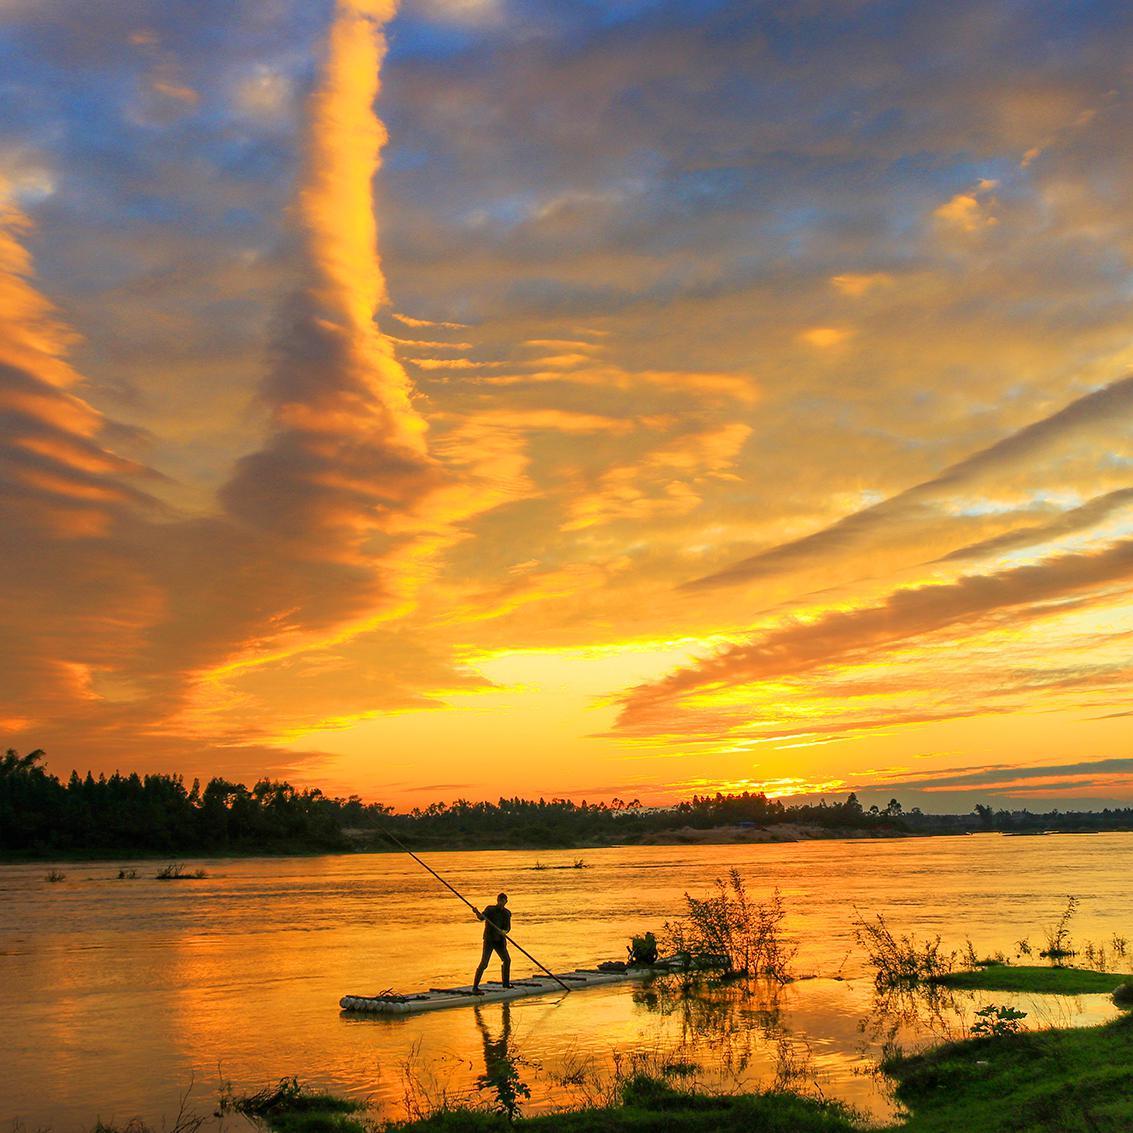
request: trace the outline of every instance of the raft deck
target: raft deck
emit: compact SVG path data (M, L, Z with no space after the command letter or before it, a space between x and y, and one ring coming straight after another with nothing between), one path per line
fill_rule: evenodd
M403 995L388 993L370 996L360 995L346 995L339 1002L344 1012L398 1015L412 1014L441 1009L512 1000L532 996L564 993L561 985L549 976L534 976L513 980L510 987L505 987L498 981L482 981L479 995L473 993L471 985L447 988L432 988L425 992ZM577 970L557 976L573 991L594 987L639 980L668 967L664 963L649 966L629 967L622 971L603 971L597 968Z

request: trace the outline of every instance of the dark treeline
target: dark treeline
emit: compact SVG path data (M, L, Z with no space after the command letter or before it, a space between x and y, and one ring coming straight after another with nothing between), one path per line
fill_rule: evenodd
M203 787L175 775L72 775L66 783L44 769L40 750L21 757L10 749L0 764L0 852L9 856L93 855L98 853L203 854L321 851L381 848L387 831L413 847L562 847L647 841L684 831L728 827L765 827L786 824L879 836L993 830L1023 833L1050 830L1133 829L1133 810L1037 815L978 807L970 816L924 815L916 807L906 813L895 798L888 806L864 808L853 793L842 803L787 804L758 793L700 795L669 808L646 808L637 800L594 804L558 799L436 803L404 813L356 797L332 799L316 788L297 790L288 783L262 779L250 787L216 777Z

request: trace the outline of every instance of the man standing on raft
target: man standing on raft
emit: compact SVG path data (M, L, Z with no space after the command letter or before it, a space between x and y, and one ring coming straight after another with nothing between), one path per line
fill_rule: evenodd
M507 948L507 935L511 927L511 913L506 907L508 899L506 893L499 893L495 905L491 905L476 914L478 919L484 923L483 948L481 960L476 970L472 989L474 994L482 994L479 984L493 952L499 955L502 963L501 971L503 987L510 988L510 955Z

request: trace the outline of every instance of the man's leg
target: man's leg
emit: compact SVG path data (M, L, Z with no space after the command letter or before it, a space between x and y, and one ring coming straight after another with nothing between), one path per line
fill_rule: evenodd
M496 949L500 956L502 964L501 969L501 981L504 987L510 987L510 956L505 942L502 942Z
M488 964L492 951L492 946L488 941L484 941L481 960L475 972L473 984L473 990L478 992L481 979Z

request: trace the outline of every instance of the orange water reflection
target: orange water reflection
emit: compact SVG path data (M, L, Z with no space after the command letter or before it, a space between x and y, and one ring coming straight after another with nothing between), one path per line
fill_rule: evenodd
M960 1028L982 1000L963 995L937 1013L879 1016L850 930L852 909L884 912L896 927L941 934L958 947L969 935L980 951L1007 950L1055 919L1067 892L1082 895L1078 939L1133 935L1132 835L1103 835L1087 838L1004 839L996 836L877 842L586 850L586 870L533 870L537 856L549 864L568 863L579 854L504 852L430 855L429 861L478 904L507 889L519 942L555 968L622 955L629 933L658 928L681 910L683 892L703 893L724 868L739 867L756 896L780 886L790 912L788 928L801 944L796 968L809 976L769 997L718 993L689 1002L655 989L616 985L573 994L395 1020L344 1018L336 1007L340 995L466 982L479 954L479 927L456 901L408 859L394 855L204 862L208 879L174 883L154 881L155 865L138 864L139 881L115 880L120 862L63 866L68 880L49 886L46 865L0 867L0 1007L10 1041L0 1068L1 1119L64 1130L140 1115L155 1123L176 1111L178 1095L192 1081L196 1109L211 1110L220 1076L249 1089L286 1075L372 1101L380 1113L400 1117L408 1103L443 1097L498 1101L498 1084L488 1083L506 1055L533 1111L601 1095L616 1061L660 1056L695 1065L710 1083L770 1083L789 1066L823 1091L879 1115L893 1112L882 1083L866 1072L886 1038L909 1043ZM1098 1021L1112 1012L1106 997L1038 1001L996 993L993 1001L1019 1005L1038 1024Z

